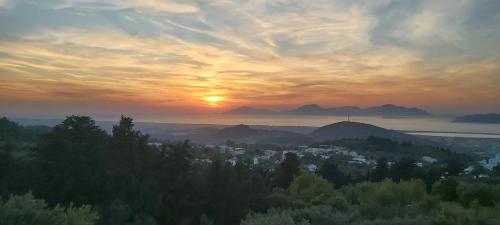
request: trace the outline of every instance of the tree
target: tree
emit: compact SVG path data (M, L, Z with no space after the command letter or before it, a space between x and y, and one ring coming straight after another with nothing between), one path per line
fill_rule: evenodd
M113 126L112 135L110 139L110 144L105 156L106 161L107 175L118 180L128 180L132 177L141 178L151 174L147 174L148 168L156 163L151 161L159 156L148 145L149 135L144 135L139 131L134 130L134 124L131 118L122 116L118 125Z
M441 179L443 173L441 168L433 165L434 166L429 166L425 172L425 177L424 175L423 179L426 185L428 192L431 192L433 187L433 184Z
M285 158L284 160L279 166L275 174L274 186L275 186L286 189L289 186L293 179L295 175L297 175L299 171L300 163L297 155L289 152L285 154Z
M454 176L459 175L462 171L463 173L464 167L465 169L465 164L461 161L458 159L454 158L449 161L447 165L447 171L449 175Z
M290 185L288 189L290 195L295 201L298 205L312 205L323 204L332 197L334 191L333 189L333 185L326 180L319 176L313 173L302 171L299 176L296 176L293 181Z
M244 187L247 178L239 176L236 168L220 159L216 159L209 168L207 179L207 194L208 199L206 212L214 219L214 224L226 225L237 224L245 215L249 210L249 199L245 192L246 187ZM244 175L241 172L240 170L240 175ZM238 162L237 165L242 166Z
M49 208L47 204L44 200L35 199L31 193L21 196L12 196L4 203L0 202L0 224L31 225L94 225L99 215L92 211L91 207L86 205L79 207L70 206L65 208L58 205L53 208Z
M104 190L103 185L102 174L100 168L101 163L99 156L107 146L108 137L105 131L101 130L90 117L82 116L69 116L62 123L54 127L51 133L44 136L35 150L35 157L34 161L40 174L38 183L40 184L34 189L36 194L44 197L50 204L61 203L65 204L72 202L78 204L89 203L93 204L100 201Z
M161 160L158 177L161 188L161 197L162 211L160 214L160 222L166 224L176 224L180 225L193 223L198 217L200 213L201 207L199 203L199 197L197 192L195 176L191 162L192 156L190 153L190 146L188 140L187 142L163 146L161 152Z
M11 144L7 142L7 143L4 144L3 149L0 149L0 197L4 196L9 193L10 186L9 188L11 182L9 182L11 174L13 170L13 162L14 160L11 153L11 148L12 150Z
M432 194L437 195L439 196L441 200L446 201L454 201L458 199L458 194L456 189L458 185L457 181L451 178L449 178L437 182L433 185L432 192Z
M461 201L464 206L470 206L472 202L476 201L482 206L490 207L494 207L496 203L495 203L492 192L491 191L487 186L483 185L468 185L470 186L461 192L463 192L462 194Z
M339 188L348 183L345 175L338 168L333 159L329 159L329 160L324 161L320 168L318 172L322 177L335 185L335 187Z
M394 181L407 180L418 177L419 176L418 172L418 168L414 160L410 158L405 158L394 164L391 168L391 176Z
M389 171L388 164L386 159L382 157L383 158L378 159L376 165L376 166L371 175L372 177L372 181L381 181L385 179L389 175Z
M300 222L295 222L293 218L287 213L284 212L280 213L276 211L271 210L271 211L265 214L249 214L241 223L241 225L310 225L310 223L304 220Z
M492 175L495 176L500 177L500 164L496 165L492 170Z
M426 189L424 184L421 180L417 180L403 181L396 183L388 179L376 184L374 192L369 192L367 198L373 200L377 205L386 206L407 206L416 203L420 202L426 195Z
M158 150L153 147L148 145L149 139L149 135L144 135L139 131L134 129L134 124L132 118L122 116L118 124L113 126L111 138L109 140L109 144L105 151L101 154L108 193L107 193L109 201L106 205L106 209L111 209L102 211L102 220L109 224L132 224L138 221L149 221L152 219L148 216L158 217L160 205L160 190L159 183L157 178L161 155Z
M31 130L20 125L7 119L6 117L2 117L1 119L0 117L0 142L3 141L22 141L27 140L29 141L34 140L35 136L34 134Z

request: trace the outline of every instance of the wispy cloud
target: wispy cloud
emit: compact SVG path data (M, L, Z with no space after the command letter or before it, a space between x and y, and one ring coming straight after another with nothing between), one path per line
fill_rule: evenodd
M389 102L427 107L480 105L486 107L499 107L493 96L500 95L498 88L500 69L497 62L500 57L500 9L500 4L496 0L468 1L343 1L320 0L312 2L295 0L260 0L238 1L212 0L203 1L115 0L105 2L90 0L56 0L37 2L19 0L11 4L0 0L0 27L4 32L0 36L0 84L0 104L46 102L65 104L69 101L100 105L105 101L109 105L140 105L146 109L201 108L206 106L203 99L210 95L224 95L226 104L220 106L251 105L285 107L305 103L320 103L326 105L371 105ZM33 14L33 19L26 19L25 14Z
M163 0L110 0L106 1L88 0L63 0L54 2L52 6L58 9L74 8L97 9L125 9L150 10L169 13L194 13L199 10L196 5L185 3L181 1Z

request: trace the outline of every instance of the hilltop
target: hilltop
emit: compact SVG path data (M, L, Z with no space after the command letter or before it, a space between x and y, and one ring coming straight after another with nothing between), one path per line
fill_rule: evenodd
M344 121L342 122L336 123L324 126L317 129L311 133L311 136L320 141L330 141L344 139L364 139L373 136L377 137L386 138L396 141L409 141L422 143L426 141L417 137L396 131L386 129L369 124L362 123L356 122Z

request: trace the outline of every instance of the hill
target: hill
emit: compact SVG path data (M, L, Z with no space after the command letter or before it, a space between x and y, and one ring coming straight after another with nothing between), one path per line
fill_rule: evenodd
M191 140L202 143L223 143L228 140L239 142L244 142L248 144L270 144L290 146L291 145L307 145L317 142L332 141L344 139L365 139L369 137L374 137L387 138L397 142L408 141L420 144L436 144L431 141L421 138L396 131L382 128L373 125L355 122L350 122L344 121L317 128L309 134L303 134L282 130L264 129L260 129L246 125L241 124L236 126L227 127L219 129L206 129L200 130L190 137Z
M424 143L429 141L421 139L417 137L396 131L386 129L379 127L373 125L355 122L344 121L342 122L336 123L321 127L312 132L311 136L320 141L330 141L344 139L356 139L354 138L364 139L373 136L390 139L396 141L410 141L418 143Z
M308 135L300 134L286 131L270 130L256 129L249 126L241 124L241 125L234 126L221 129L207 136L205 141L216 143L223 143L228 140L239 142L244 142L250 144L265 144L288 145L299 145L312 143L313 141Z
M489 123L493 124L497 124L500 123L500 114L490 113L488 114L477 114L469 115L461 117L455 119L454 122L467 123L485 123L489 124Z

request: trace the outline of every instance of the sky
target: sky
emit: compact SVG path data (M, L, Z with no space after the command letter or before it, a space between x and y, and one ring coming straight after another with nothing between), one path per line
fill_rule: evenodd
M281 109L314 103L329 107L349 105L370 106L388 103L421 108L435 112L500 112L500 0L376 0L182 0L0 0L0 112L12 115L44 115L128 113L200 113L219 112L240 106Z

